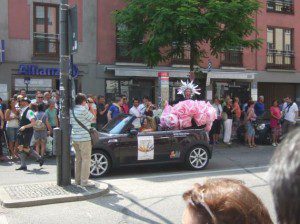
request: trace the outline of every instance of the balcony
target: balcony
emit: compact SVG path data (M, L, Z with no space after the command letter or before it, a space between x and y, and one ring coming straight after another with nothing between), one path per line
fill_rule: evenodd
M228 50L230 51L223 52L221 55L221 66L232 67L243 67L243 54L242 50Z
M268 0L267 3L267 12L274 12L288 14L294 14L294 4L292 0Z
M132 63L143 63L143 58L133 59L129 53L130 50L126 43L123 43L119 41L117 41L116 48L116 60L117 62Z
M34 56L41 57L51 57L58 58L59 54L59 36L58 34L40 33L34 32L33 38L33 42L34 46L33 51Z
M294 68L294 60L295 60L294 56L294 52L290 51L282 51L272 50L268 50L267 53L267 64L266 68L269 69L276 69L289 70L293 70Z

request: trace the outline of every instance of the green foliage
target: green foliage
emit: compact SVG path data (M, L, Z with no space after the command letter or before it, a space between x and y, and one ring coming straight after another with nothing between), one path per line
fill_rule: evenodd
M260 5L258 0L127 0L127 7L122 10L115 13L116 24L122 24L123 29L119 29L118 34L118 38L124 43L128 44L129 53L133 59L142 58L148 66L156 66L159 62L167 60L175 56L182 56L186 46L190 47L190 65L192 71L195 64L205 56L207 52L203 48L202 44L209 43L211 48L211 53L216 56L221 52L238 46L255 49L260 47L262 40L257 38L253 34L257 31L254 25L254 16L259 9Z

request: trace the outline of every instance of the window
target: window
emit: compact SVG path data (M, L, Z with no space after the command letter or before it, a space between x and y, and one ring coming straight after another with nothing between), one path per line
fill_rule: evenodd
M268 28L267 31L267 68L291 69L294 69L294 62L293 41L293 29L277 28Z
M241 47L238 47L231 49L222 53L221 56L221 64L222 66L239 67L243 67L243 50Z
M116 48L116 61L120 62L137 63L143 63L143 59L141 58L137 58L133 59L130 54L130 47L128 44L128 43L123 42L119 36L118 37L118 32L121 31L125 30L127 29L125 25L121 24L119 24L118 23L116 33L117 31Z
M34 45L33 52L35 56L43 56L58 57L59 53L59 34L58 36L59 30L59 6L55 4L38 3L34 3L33 8L34 6L34 22L33 20L34 32L33 37Z
M270 12L274 12L290 14L294 14L294 5L293 0L267 0L267 11Z

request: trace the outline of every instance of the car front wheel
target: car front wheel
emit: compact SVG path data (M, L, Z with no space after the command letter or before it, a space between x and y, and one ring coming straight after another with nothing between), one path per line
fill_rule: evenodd
M209 161L209 156L208 151L205 147L201 146L194 146L189 152L187 155L186 160L186 165L191 169L195 170L199 170L203 169L208 165Z
M102 151L100 150L101 151L96 151L92 153L91 158L91 162L90 173L91 177L96 178L101 177L108 173L108 172L110 169L111 165L111 161L108 155Z

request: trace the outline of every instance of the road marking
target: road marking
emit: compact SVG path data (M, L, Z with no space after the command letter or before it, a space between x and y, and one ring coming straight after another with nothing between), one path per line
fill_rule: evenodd
M219 170L205 171L201 171L197 172L197 171L181 173L165 174L160 175L144 176L135 177L129 178L124 178L108 179L105 181L124 180L131 180L150 179L163 178L183 176L196 175L214 174L218 173L231 172L236 172L241 171L247 173L248 173L247 170L256 170L269 168L269 166L259 166L257 167L249 167L239 168L229 169Z

